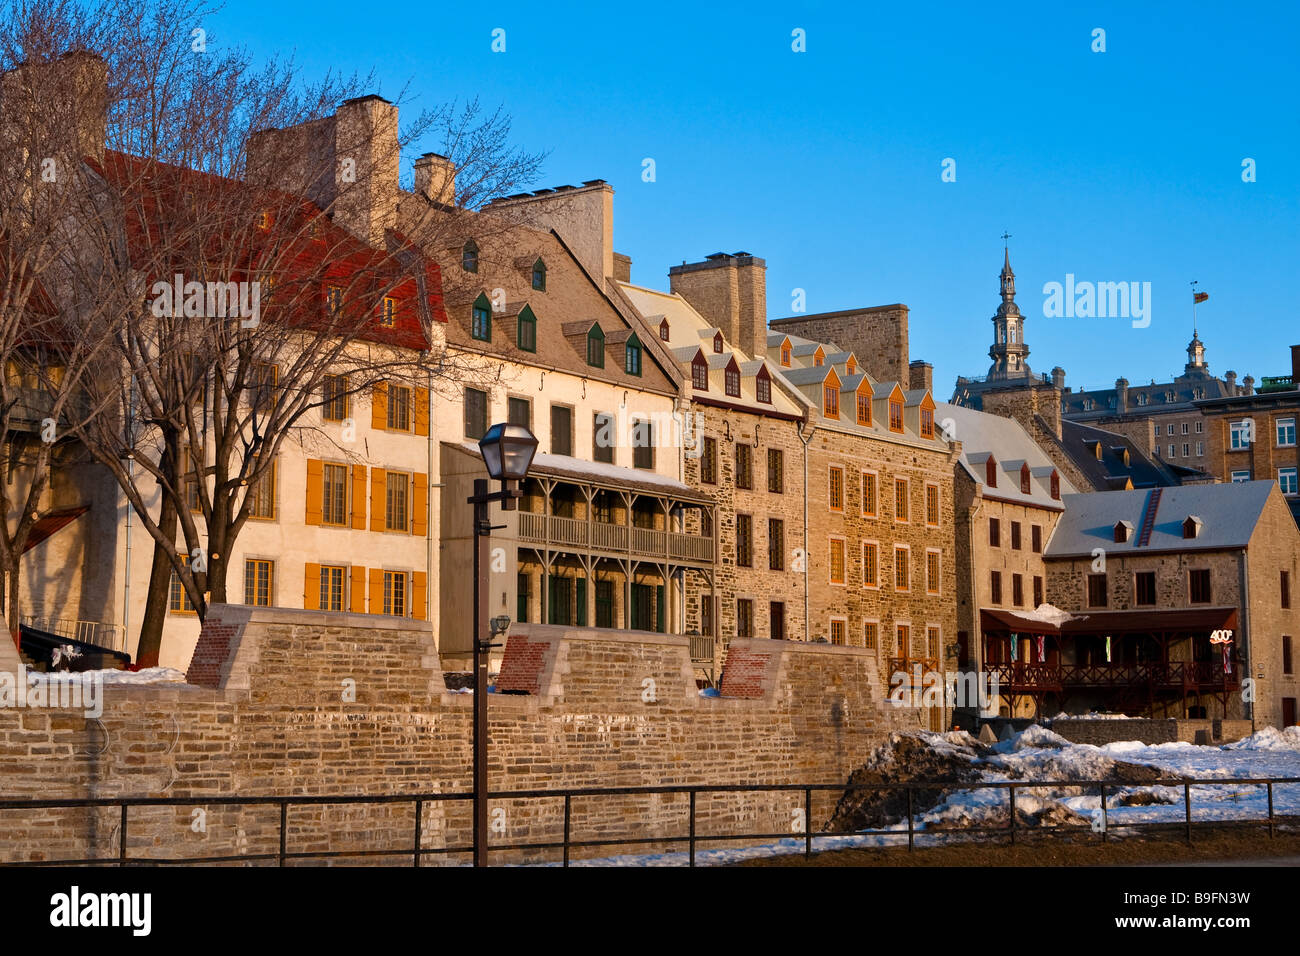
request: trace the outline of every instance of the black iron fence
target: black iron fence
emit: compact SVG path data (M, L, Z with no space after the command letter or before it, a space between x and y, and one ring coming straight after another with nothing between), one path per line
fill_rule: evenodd
M560 851L563 866L569 866L573 849L677 845L686 848L688 865L696 866L699 843L755 843L766 840L801 840L804 856L812 856L816 843L862 836L888 836L914 850L918 836L989 836L1014 844L1028 836L1093 833L1098 841L1106 842L1113 831L1123 829L1152 833L1175 832L1191 843L1196 828L1266 828L1271 839L1280 828L1300 833L1300 814L1276 812L1274 787L1300 784L1300 777L1262 778L1163 779L1138 783L1119 780L1009 781L963 783L914 781L905 783L718 785L500 791L489 794L489 801L563 801L562 840L490 843L490 853ZM379 857L406 858L417 868L426 856L473 853L471 844L423 847L423 811L428 805L473 801L472 792L367 796L363 795L58 799L0 799L0 812L110 808L118 809L117 856L31 860L0 860L0 866L110 865L115 866L275 862L281 867L292 861ZM169 858L128 855L129 811L137 807L278 807L278 851ZM297 850L289 846L288 808L331 805L414 805L411 845L402 849ZM672 795L685 797L687 814L685 834L644 836L619 835L593 839L575 839L572 830L574 801L617 797ZM788 793L802 796L803 831L725 833L697 832L697 801L702 794ZM907 809L894 827L836 832L813 832L810 827L814 793L843 794L856 791L905 792ZM919 821L914 798L921 792L945 794L987 789L1006 790L1007 824L930 828ZM1094 790L1100 798L1100 824L1027 825L1018 819L1017 796L1039 790ZM1265 787L1268 813L1255 816L1194 819L1191 787ZM1181 789L1183 812L1178 820L1118 822L1112 818L1106 797L1158 787Z

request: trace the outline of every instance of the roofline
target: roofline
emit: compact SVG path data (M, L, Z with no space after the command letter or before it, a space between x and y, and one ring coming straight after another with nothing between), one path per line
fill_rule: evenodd
M769 321L769 326L776 323L799 321L815 318L828 318L890 310L901 308L911 310L906 304L900 303L891 304L841 310L829 312L802 314L804 315L789 316Z

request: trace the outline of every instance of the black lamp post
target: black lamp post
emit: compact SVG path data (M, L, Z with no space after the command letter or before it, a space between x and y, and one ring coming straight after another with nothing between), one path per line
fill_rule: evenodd
M474 479L474 494L466 500L474 506L474 565L473 666L475 675L473 727L473 853L475 866L487 866L487 674L493 637L483 632L489 623L489 588L485 579L490 565L490 503L500 501L503 510L516 510L516 499L522 497L521 483L527 475L538 445L536 437L525 426L498 423L491 426L478 444L490 479ZM502 488L496 492L489 492L489 480L501 481Z

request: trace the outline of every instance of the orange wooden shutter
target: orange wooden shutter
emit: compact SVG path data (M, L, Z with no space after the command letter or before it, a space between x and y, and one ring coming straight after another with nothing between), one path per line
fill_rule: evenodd
M366 573L367 569L363 566L354 566L350 570L351 603L350 608L353 613L365 613L366 583Z
M386 382L376 383L372 390L372 428L379 430L387 429L387 409L388 387Z
M413 513L412 534L419 536L426 536L428 524L427 520L428 500L428 475L423 473L414 473L413 478Z
M384 609L383 576L383 569L373 568L369 570L370 614L382 614Z
M417 619L426 620L427 586L426 572L415 571L412 575L412 616Z
M366 488L367 470L365 465L351 465L352 509L351 528L363 531L366 527Z
M418 387L414 389L415 403L414 415L415 431L417 435L425 436L429 435L429 389Z
M322 521L323 481L323 461L308 459L307 464L306 514L305 522L308 525L320 525Z
M383 531L386 527L386 469L371 468L371 479L370 526L372 531Z
M306 563L305 567L304 580L304 609L320 609L320 588L321 564Z

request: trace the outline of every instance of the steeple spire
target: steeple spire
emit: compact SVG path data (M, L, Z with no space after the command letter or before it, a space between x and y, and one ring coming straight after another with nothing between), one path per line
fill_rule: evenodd
M1027 378L1032 374L1026 361L1029 351L1024 339L1024 320L1015 299L1015 275L1010 264L1008 239L1012 236L1004 231L1004 264L999 276L1001 303L992 319L994 326L994 342L988 354L993 361L987 377L994 380Z

